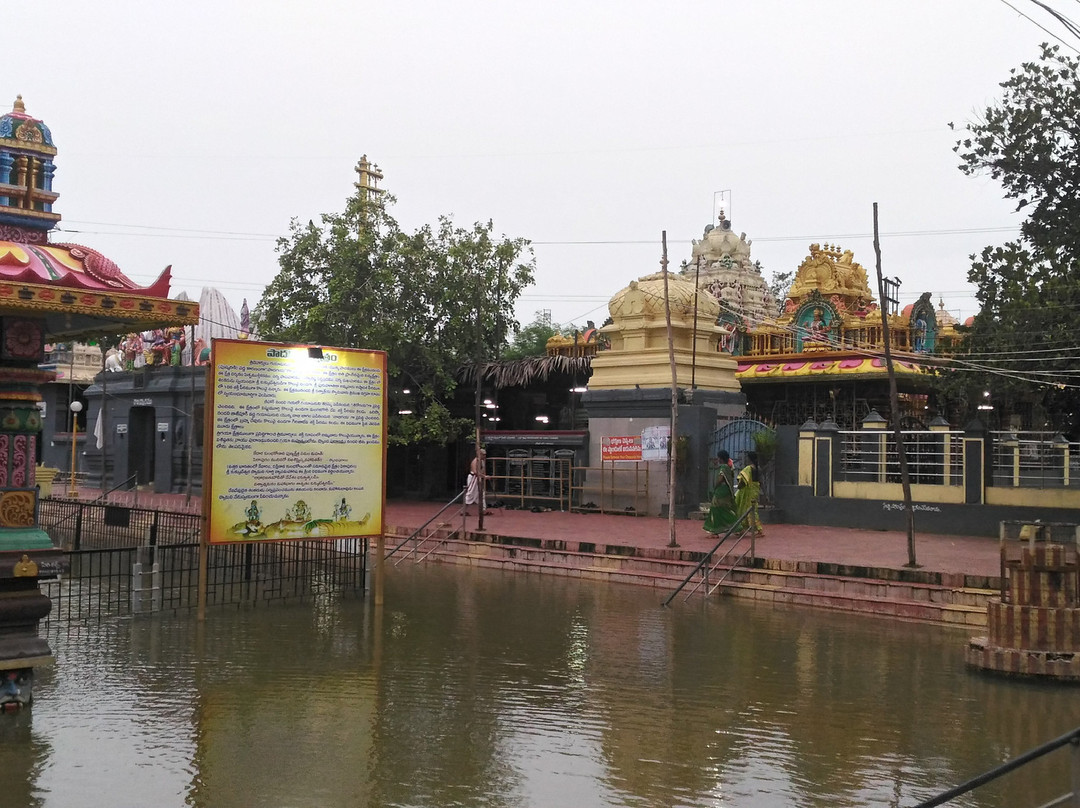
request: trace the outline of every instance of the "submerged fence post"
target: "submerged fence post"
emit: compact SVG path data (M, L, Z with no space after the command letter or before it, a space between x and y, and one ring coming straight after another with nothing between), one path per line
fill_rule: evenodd
M161 589L160 585L161 581L159 566L154 559L154 552L152 547L141 547L136 549L136 555L137 561L132 565L131 596L131 606L133 614L147 614L160 610L162 601Z
M77 509L76 514L75 534L73 544L73 550L81 550L82 529L83 517L83 506L81 502L75 504Z

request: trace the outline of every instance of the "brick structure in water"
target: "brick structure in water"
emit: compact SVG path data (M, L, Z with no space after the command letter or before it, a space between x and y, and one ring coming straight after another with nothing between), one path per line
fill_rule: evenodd
M1046 677L1080 682L1080 532L1074 525L1024 525L1017 541L1002 536L1003 593L1001 598L992 600L988 606L988 635L971 639L966 654L968 665L1011 675ZM1048 535L1065 540L1060 542L1044 537Z

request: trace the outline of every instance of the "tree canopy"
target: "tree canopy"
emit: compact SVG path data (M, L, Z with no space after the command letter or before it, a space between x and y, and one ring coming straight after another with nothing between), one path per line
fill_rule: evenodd
M465 228L455 225L449 217L440 217L436 226L425 225L413 233L404 232L388 211L393 197L372 196L359 188L342 213L324 214L318 223L292 221L288 235L278 239L279 269L252 315L258 332L269 340L385 350L390 380L390 442L453 441L472 421L452 418L444 403L454 390L456 374L462 365L494 357L516 324L511 313L518 295L533 281L534 263L526 239L494 236L492 221Z
M1017 210L1027 212L1019 238L1003 245L986 247L973 261L968 278L975 286L980 310L964 339L957 366L971 372L956 374L945 390L955 398L966 399L970 411L988 390L995 406L1020 417L1023 428L1075 430L1080 401L1076 356L1080 330L1077 326L1080 303L1080 86L1077 61L1061 54L1056 46L1043 45L1040 61L1024 63L1002 84L1003 98L966 127L966 135L954 146L964 174L987 174L1002 184L1006 198L1016 200Z
M503 351L502 358L507 359L518 359L528 357L541 357L546 355L547 341L553 336L562 335L562 329L557 325L552 323L549 317L543 316L538 312L535 320L517 329L507 348Z

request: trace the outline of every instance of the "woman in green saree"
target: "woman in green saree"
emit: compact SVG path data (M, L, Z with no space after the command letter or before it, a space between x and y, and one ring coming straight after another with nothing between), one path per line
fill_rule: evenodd
M704 530L712 534L717 535L724 533L734 522L737 517L733 467L728 451L720 449L717 455L718 468L715 483L710 495L710 506L704 524Z

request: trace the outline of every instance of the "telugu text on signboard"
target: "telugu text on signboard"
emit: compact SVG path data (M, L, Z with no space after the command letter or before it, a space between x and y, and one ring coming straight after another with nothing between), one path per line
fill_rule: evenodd
M210 414L210 480L208 502L208 539L214 543L261 540L354 537L381 535L384 505L386 353L235 340L215 340L212 349L212 406Z
M642 444L641 435L637 436L608 436L602 437L601 448L601 458L603 462L616 461L642 461Z

